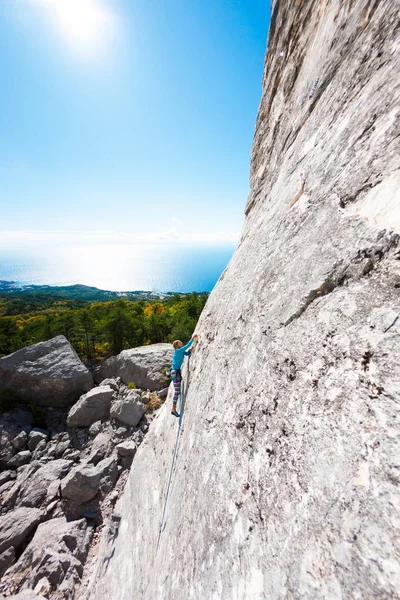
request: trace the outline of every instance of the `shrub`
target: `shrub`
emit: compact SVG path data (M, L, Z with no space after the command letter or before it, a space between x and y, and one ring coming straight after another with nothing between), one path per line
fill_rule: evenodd
M129 388L127 389L133 390L131 389L136 389L136 385L132 380L131 382L129 382L127 387Z
M150 394L150 399L147 405L147 410L151 412L160 408L163 403L163 400L155 393Z

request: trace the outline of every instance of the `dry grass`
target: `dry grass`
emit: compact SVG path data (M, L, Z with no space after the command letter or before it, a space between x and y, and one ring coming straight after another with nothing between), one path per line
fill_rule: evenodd
M152 393L150 397L150 399L147 405L147 410L151 412L158 409L162 406L163 402L163 398L162 400L156 393Z

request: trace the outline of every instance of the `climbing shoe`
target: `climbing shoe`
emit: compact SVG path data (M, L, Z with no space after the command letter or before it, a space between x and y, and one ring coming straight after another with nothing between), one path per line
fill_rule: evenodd
M173 415L176 417L180 417L179 413L175 410L172 410L171 413Z

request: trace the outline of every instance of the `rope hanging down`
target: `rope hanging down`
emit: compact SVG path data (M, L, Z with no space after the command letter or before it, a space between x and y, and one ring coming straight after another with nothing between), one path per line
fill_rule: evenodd
M177 451L181 429L183 415L184 409L184 397L183 393L184 389L184 383L182 380L181 389L179 411L179 421L172 462L169 477L166 493L162 515L161 521L159 525L159 531L157 545L157 551L158 551L160 543L163 528L164 524L164 520L170 487L177 454ZM188 367L188 377L189 375L189 365ZM190 355L188 360L190 364Z

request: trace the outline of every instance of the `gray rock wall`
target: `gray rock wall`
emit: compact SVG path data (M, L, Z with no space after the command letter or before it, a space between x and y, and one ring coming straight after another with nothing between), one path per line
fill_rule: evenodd
M399 415L400 388L399 105L398 0L274 1L261 100L252 153L251 186L242 238L230 263L210 297L198 325L200 343L191 360L183 425L158 552L157 541L177 428L167 405L161 409L133 462L130 479L100 553L99 566L92 580L90 598L140 599L352 599L400 598L399 536L400 480Z

